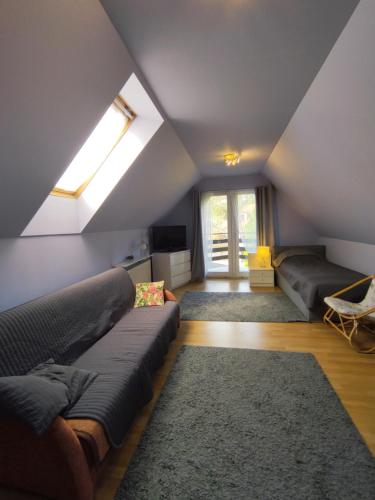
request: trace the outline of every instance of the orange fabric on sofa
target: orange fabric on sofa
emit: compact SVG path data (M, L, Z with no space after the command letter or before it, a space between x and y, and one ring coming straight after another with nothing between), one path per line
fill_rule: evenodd
M22 423L13 419L0 418L0 450L0 483L22 490L36 492L60 500L93 500L93 493L94 477L89 469L83 449L76 435L63 418L57 417L47 432L40 437Z
M86 456L89 463L92 467L97 467L101 464L109 450L110 446L103 426L97 421L89 419L67 419L66 422L69 427L76 433L81 443L85 450Z

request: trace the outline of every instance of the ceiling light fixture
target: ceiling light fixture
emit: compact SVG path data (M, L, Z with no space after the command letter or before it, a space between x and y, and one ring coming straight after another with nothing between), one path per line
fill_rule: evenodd
M225 154L224 157L225 164L230 167L235 166L239 163L240 159L240 157L239 153L235 152L232 152L232 153Z

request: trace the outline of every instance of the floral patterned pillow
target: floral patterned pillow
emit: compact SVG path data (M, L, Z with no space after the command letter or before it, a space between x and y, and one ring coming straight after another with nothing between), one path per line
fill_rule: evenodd
M136 283L136 294L134 308L150 306L157 306L164 305L164 281L157 282Z

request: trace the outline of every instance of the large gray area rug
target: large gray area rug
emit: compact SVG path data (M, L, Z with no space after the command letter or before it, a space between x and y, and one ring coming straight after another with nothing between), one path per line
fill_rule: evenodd
M183 347L155 408L149 424L115 498L119 500L160 500L215 499L238 500L373 500L375 489L375 462L349 417L313 356L308 354L250 350L201 347Z
M220 292L185 292L180 303L181 315L181 320L222 321L247 322L284 322L305 321L304 317L299 310L284 293L275 292L263 293L230 292L226 293Z

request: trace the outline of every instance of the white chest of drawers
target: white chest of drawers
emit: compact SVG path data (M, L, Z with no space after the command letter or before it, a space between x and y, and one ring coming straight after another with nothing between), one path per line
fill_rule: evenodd
M249 273L250 285L252 287L274 287L274 270L272 267L266 268L262 268L251 268Z
M152 256L152 272L154 281L158 281L165 280L165 287L172 290L185 284L191 280L191 259L190 250L182 250L184 251L172 252L154 253Z

